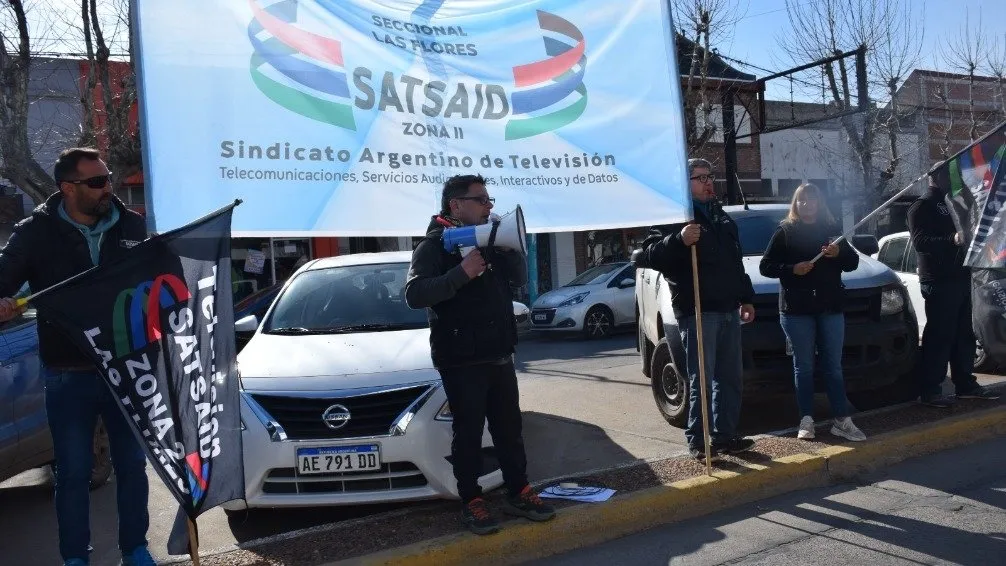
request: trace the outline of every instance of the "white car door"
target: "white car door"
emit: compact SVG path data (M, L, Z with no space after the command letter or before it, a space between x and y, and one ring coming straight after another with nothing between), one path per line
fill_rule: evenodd
M906 251L905 270L898 274L907 288L908 293L918 321L920 337L926 323L925 303L921 294L921 290L919 276L917 270L917 255L914 247L909 244Z

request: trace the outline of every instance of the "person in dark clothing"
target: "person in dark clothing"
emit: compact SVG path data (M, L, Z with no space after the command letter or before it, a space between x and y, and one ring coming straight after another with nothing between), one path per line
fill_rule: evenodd
M149 524L146 455L96 368L86 355L58 330L45 310L39 309L37 316L40 356L45 372L46 411L54 447L55 495L60 550L65 565L86 565L89 558L89 494L93 447L93 436L99 414L107 431L116 479L120 546L123 565L154 565L145 540ZM17 225L0 255L0 298L0 322L10 320L21 312L12 298L26 282L36 292L100 264L114 260L148 237L143 217L126 209L111 191L109 172L97 149L73 148L60 153L53 174L60 189Z
M444 251L442 240L444 228L487 224L490 220L493 205L481 176L464 175L449 178L443 187L441 213L432 218L427 234L414 250L405 292L406 303L412 308L426 308L430 322L431 359L440 374L453 418L452 464L462 504L462 521L476 534L487 534L498 531L499 524L488 509L477 481L483 470L481 443L486 420L496 449L508 494L504 509L507 513L538 521L552 519L555 509L543 503L528 483L518 387L513 360L517 338L510 288L524 286L527 281L526 257L520 252L498 248L474 249L462 257L461 251Z
M695 213L693 222L654 228L643 243L636 260L637 267L659 270L670 286L673 310L687 358L687 371L689 379L689 413L685 435L692 456L699 459L705 458L704 437L700 410L701 404L693 278L690 246L697 245L697 252L703 332L704 362L711 392L707 397L710 401L711 440L713 456L747 451L754 445L753 441L736 435L742 400L742 376L741 323L753 321L755 315L752 303L754 292L750 278L744 270L737 226L716 201L711 165L703 159L690 159L688 165L691 191Z
M929 190L909 207L907 220L912 244L917 252L920 289L925 302L926 324L923 333L918 374L921 404L939 408L949 408L953 402L942 394L942 383L946 378L948 362L957 397L996 400L999 395L979 385L972 372L976 342L972 324L970 269L963 264L967 245L955 226L942 191L931 176Z
M815 384L815 359L820 354L822 372L825 380L833 418L832 434L854 441L863 441L866 437L850 419L842 367L842 354L845 326L843 303L844 287L841 280L842 272L852 272L859 266L859 256L846 239L833 244L841 234L841 228L830 212L820 190L814 184L804 183L794 191L789 213L772 237L760 263L760 271L763 276L780 279L781 286L779 297L780 323L793 351L794 380L801 419L797 436L801 439L812 439L816 436L813 416ZM824 255L815 262L811 261L820 253Z

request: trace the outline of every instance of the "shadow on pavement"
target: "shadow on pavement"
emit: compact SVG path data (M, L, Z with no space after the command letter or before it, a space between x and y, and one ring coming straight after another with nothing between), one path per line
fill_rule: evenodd
M4 539L1 562L5 564L61 564L62 560L59 553L52 478L46 467L24 473L0 489L0 529ZM95 566L120 564L120 554L117 548L117 522L115 480L114 476L107 484L90 492L91 504L90 524L92 552L90 563Z
M548 360L561 361L575 360L579 362L607 358L625 357L627 349L631 349L635 355L635 335L624 336L616 335L604 339L590 340L579 338L545 337L547 338L529 340L523 339L518 343L516 357L516 368L518 372L526 369L536 362Z

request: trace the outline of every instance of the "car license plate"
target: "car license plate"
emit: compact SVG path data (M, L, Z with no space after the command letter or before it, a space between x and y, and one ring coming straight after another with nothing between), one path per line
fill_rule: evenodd
M536 321L543 321L547 320L547 315L545 314L535 314L532 318Z
M380 471L382 466L379 445L360 445L331 447L299 448L297 452L297 469L299 474L315 474L368 471Z

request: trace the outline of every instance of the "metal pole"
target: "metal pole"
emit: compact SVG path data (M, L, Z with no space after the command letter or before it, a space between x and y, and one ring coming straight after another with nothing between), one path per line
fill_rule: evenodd
M724 140L725 164L725 175L727 202L732 205L738 202L737 196L740 188L736 183L738 162L737 152L734 107L734 96L732 88L727 88L722 95L722 119Z
M527 259L528 263L528 287L529 303L533 304L538 297L538 264L537 260L538 250L536 234L527 234L528 246L528 255Z
M275 285L277 283L276 278L276 259L274 238L270 236L269 241L270 253L271 275L272 285Z
M928 172L921 175L910 183L889 199L863 218L848 231L831 243L837 244L854 234L857 229L877 214L887 208L918 182L928 176ZM813 263L820 259L823 255L823 250L810 261Z

